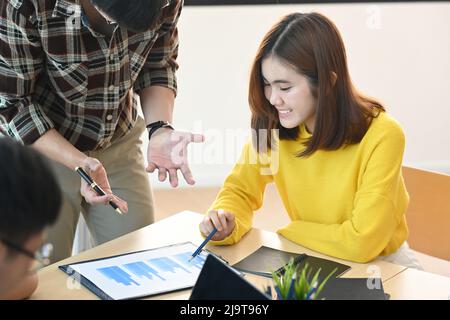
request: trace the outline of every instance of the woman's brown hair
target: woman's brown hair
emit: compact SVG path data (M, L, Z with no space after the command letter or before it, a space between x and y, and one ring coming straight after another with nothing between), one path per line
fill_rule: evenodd
M264 94L264 86L261 67L262 61L270 56L275 56L294 68L308 79L311 91L317 102L314 133L305 143L306 149L299 153L299 157L311 155L319 149L328 150L335 150L347 144L359 143L367 131L372 119L385 110L381 103L358 92L352 84L348 70L344 44L337 28L329 19L318 13L295 13L286 16L273 26L265 36L256 54L250 75L249 94L249 102L252 114L251 127L258 134L262 128L268 131L267 148L271 149L273 138L271 134L272 129L279 129L279 138L286 140L297 140L299 132L299 127L288 129L281 126L276 109L269 103ZM256 134L253 141L257 150L261 150L259 145L260 135Z

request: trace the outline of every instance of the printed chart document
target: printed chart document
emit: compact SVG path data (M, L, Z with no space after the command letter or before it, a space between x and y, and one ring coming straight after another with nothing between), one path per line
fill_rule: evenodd
M168 246L116 256L59 266L60 269L79 280L82 284L102 299L113 299L113 300L138 298L185 289L193 287L200 273L208 253L202 252L189 263L189 258L197 248L193 243L187 242Z

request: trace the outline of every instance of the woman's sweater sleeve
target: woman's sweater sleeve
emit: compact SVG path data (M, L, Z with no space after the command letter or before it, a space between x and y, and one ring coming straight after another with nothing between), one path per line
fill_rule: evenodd
M274 180L269 171L269 156L259 156L252 146L251 141L245 145L239 160L225 181L218 195L208 211L221 209L234 214L236 219L236 224L232 233L226 238L220 241L211 241L211 244L218 245L226 245L236 243L251 229L253 220L253 212L261 207L263 199L266 184Z

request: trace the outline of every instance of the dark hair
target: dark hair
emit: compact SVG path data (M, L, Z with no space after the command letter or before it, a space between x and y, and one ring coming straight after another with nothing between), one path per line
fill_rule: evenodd
M336 26L326 17L318 13L295 13L286 16L273 26L265 36L258 50L251 70L249 90L249 102L252 113L251 125L253 130L267 129L269 136L267 140L267 146L269 150L273 142L270 129L279 129L279 138L286 140L297 140L299 132L299 127L287 129L281 126L276 109L269 103L264 94L264 86L261 67L262 60L273 55L285 62L307 78L312 94L317 100L315 127L312 137L305 142L306 149L297 156L308 156L320 149L329 150L335 150L346 144L359 143L367 131L372 119L385 110L381 103L358 92L352 84L348 70L344 45ZM254 145L259 151L259 133L254 138ZM333 81L333 72L338 77Z
M135 32L142 32L151 29L157 22L161 15L163 7L167 4L168 0L91 0L92 4L106 14L121 26Z
M61 192L58 184L52 172L41 155L31 147L27 147L10 138L0 138L0 238L16 244L21 245L34 235L42 231L45 227L54 223L58 215L61 204Z

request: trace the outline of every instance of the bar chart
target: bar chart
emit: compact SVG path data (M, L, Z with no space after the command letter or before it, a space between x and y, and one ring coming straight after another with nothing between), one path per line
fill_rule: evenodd
M197 255L192 261L188 262L187 263L187 265L194 266L199 269L202 269L203 265L205 261L205 257L202 255ZM188 252L184 253L182 253L175 255L176 260L182 263L186 263L186 261L188 261L191 256L192 253Z
M113 257L82 263L74 264L70 267L86 278L99 289L109 296L113 299L124 299L144 296L192 287L195 283L206 259L207 253L201 253L189 262L189 259L197 247L191 243L184 243L175 245Z
M135 285L139 286L141 284L133 279L138 278L142 280L142 278L146 278L150 280L157 278L164 282L168 280L162 276L165 273L171 273L175 275L181 272L189 274L193 273L192 268L201 269L205 261L204 256L200 255L195 258L190 262L188 261L192 253L193 252L184 252L171 257L161 257L144 261L139 261L122 265L123 268L116 266L98 268L97 271L107 278L125 286Z
M139 285L139 283L133 280L131 276L127 273L118 267L116 266L110 266L112 267L99 268L98 271L105 276L119 283L127 286L132 284Z
M151 280L153 277L157 277L164 281L165 279L159 275L157 271L141 261L137 262L131 263L123 265L128 269L128 270L138 277L145 277Z

